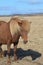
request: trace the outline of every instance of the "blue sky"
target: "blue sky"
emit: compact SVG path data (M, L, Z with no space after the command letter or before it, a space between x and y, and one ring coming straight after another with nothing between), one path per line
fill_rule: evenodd
M6 15L19 14L26 14L39 13L43 13L43 0L0 0L0 15Z

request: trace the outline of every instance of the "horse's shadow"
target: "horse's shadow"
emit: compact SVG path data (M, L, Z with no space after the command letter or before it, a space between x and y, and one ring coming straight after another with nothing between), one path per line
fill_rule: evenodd
M38 52L30 49L28 50L24 50L20 48L18 48L17 51L17 57L21 59L27 56L31 56L32 58L32 60L34 60L40 57L41 55L42 54ZM14 56L14 50L12 48L10 51L11 56ZM8 55L7 54L7 51L4 51L4 56Z

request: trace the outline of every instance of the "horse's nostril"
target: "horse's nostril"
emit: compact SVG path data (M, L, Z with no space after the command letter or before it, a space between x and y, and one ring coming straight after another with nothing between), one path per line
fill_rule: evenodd
M24 41L24 45L25 44L29 41Z

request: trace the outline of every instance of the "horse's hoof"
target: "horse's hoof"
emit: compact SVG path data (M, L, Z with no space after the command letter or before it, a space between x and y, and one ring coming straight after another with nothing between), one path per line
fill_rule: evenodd
M14 61L17 61L18 60L16 56L14 59Z
M0 56L1 59L3 57L1 56Z
M7 63L11 63L11 60L9 59L7 59Z
M7 60L7 63L11 63L11 61L9 60Z
M3 57L1 53L0 56L1 59Z

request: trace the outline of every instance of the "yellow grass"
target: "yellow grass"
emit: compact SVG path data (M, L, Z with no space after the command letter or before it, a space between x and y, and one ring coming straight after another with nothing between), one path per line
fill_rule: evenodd
M30 57L31 55L30 56L26 56L23 58L21 59L23 60L19 60L17 64L17 61L16 63L11 61L12 62L11 65L15 65L13 64L18 65L27 65L25 64L30 65L43 65L43 14L42 16L40 15L35 15L37 16L33 15L35 16L18 16L21 18L28 20L32 22L31 24L31 28L29 33L28 36L28 42L25 46L24 44L21 38L20 38L18 46L18 48L23 48L21 49L26 50L31 49L31 50L36 52L41 53L41 56L37 58L33 61L32 62L32 57ZM10 17L0 17L0 20L3 20L7 22L11 19L12 16L8 16ZM6 48L7 50L6 46L2 46L3 50ZM13 46L12 44L11 48ZM1 60L0 63L1 64ZM14 17L14 16L13 15L13 17ZM4 58L3 57L3 59L4 59ZM3 62L5 61L2 61ZM6 63L4 63L4 64L5 64Z

